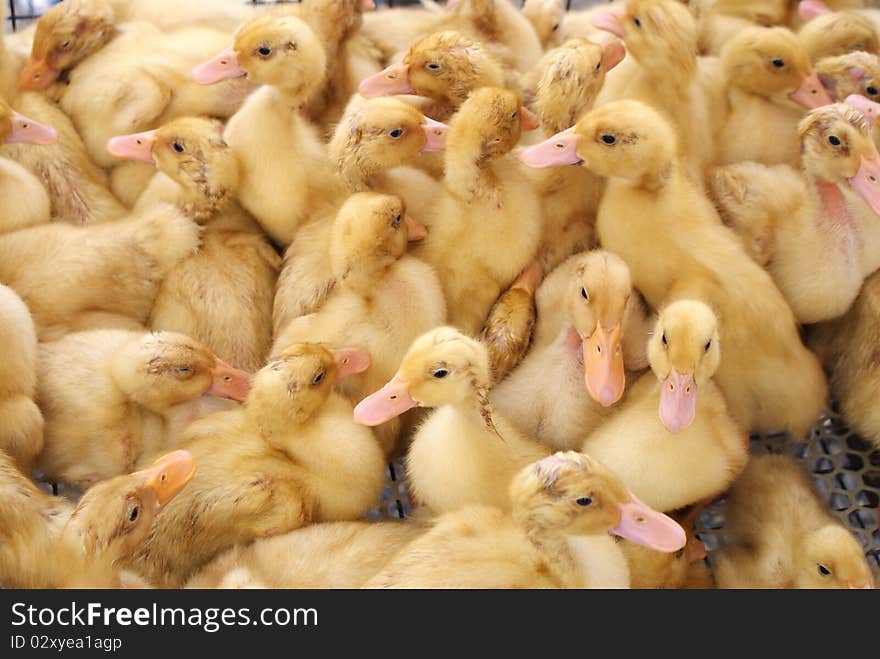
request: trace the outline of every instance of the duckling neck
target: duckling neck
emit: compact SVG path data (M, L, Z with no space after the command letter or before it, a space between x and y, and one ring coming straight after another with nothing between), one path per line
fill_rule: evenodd
M496 426L494 416L494 408L489 399L489 389L486 385L475 385L471 393L463 399L453 404L453 407L467 420L488 430L499 437L503 438Z
M537 526L527 529L527 535L532 543L546 558L551 570L565 588L629 588L630 583L629 569L625 558L613 538L607 532L590 535L568 535Z
M678 163L672 160L662 164L656 168L646 171L640 178L635 181L635 187L651 192L659 192L665 188L676 185L680 183L683 175L680 167Z
M488 198L497 190L499 183L497 176L493 168L494 160L480 154L475 157L472 148L454 148L448 150L445 167L445 182L450 191L465 199Z
M380 259L366 260L361 263L353 263L345 270L337 276L339 282L346 288L364 297L369 298L375 294L377 287L391 270L397 259L389 257Z
M182 194L179 207L182 213L198 224L203 225L220 213L229 205L233 197L230 190L185 190Z
M275 102L286 110L293 113L297 116L304 110L308 95L307 90L303 83L291 88L273 86L271 90L272 97Z
M819 216L819 223L833 229L851 231L854 227L845 197L838 184L815 177L809 177L815 192L814 203L818 206Z

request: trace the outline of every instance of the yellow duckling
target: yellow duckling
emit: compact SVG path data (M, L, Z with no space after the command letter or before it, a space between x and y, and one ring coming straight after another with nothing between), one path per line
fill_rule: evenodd
M839 401L847 422L862 436L876 446L880 446L880 414L876 403L880 380L875 352L880 338L880 275L875 273L866 279L858 296L847 313L833 321L815 326L810 337L810 344L818 353L831 373L830 382L834 399Z
M545 50L557 47L562 44L566 8L562 0L525 0L521 8L522 13L530 22L542 46Z
M521 158L533 167L583 163L598 174L610 177L599 211L597 226L602 247L620 255L630 268L633 283L653 308L662 308L676 299L699 299L710 305L720 320L719 334L724 338L726 356L714 377L733 415L745 431L787 429L799 437L814 423L825 404L827 384L817 359L802 345L793 313L768 274L751 260L732 230L724 226L710 201L684 174L675 143L674 130L663 117L643 103L621 100L585 114L574 127L524 151ZM724 283L737 280L736 288Z
M405 205L399 197L371 192L355 193L342 207L333 225L329 242L329 253L335 286L318 312L294 318L276 338L273 350L273 358L293 343L328 342L334 345L356 345L366 349L371 357L370 367L364 374L345 379L340 388L355 403L379 388L392 377L412 342L425 332L444 323L446 315L446 305L441 285L436 273L429 265L406 253L408 241L422 239L426 230L408 215ZM387 454L393 450L400 428L398 422L380 425L376 433Z
M512 512L484 505L470 505L438 517L429 531L399 552L378 575L369 581L366 587L397 588L629 588L630 574L623 554L611 535L618 536L664 552L674 552L685 546L685 532L673 519L656 512L636 499L607 467L586 455L573 452L559 452L521 468L509 484Z
M725 516L725 529L731 542L712 557L715 577L720 588L844 588L871 589L874 585L871 571L859 542L828 510L826 503L817 495L802 468L790 458L780 455L765 455L753 458L728 495Z
M519 367L492 390L491 399L499 411L523 433L557 449L572 449L581 445L585 434L602 423L608 414L606 409L618 402L623 395L625 384L624 362L621 346L624 311L632 291L629 270L621 259L607 252L595 251L572 257L561 266L567 274L564 292L555 302L562 310L562 321L552 344L534 347ZM547 387L546 382L551 376L560 386Z
M726 44L721 55L722 67L726 81L729 112L718 140L718 163L754 161L770 165L781 163L798 164L800 146L796 128L806 109L812 109L833 102L812 69L808 55L792 32L782 27L766 28L755 27L744 30Z
M34 401L37 383L36 363L37 359L37 339L35 327L28 308L10 288L0 285L0 342L5 347L6 355L3 363L0 390L0 450L8 454L25 474L29 474L37 457L43 446L43 417Z
M858 51L819 60L814 67L823 85L835 101L842 102L851 95L861 95L875 102L880 101L880 58L874 53Z
M536 255L540 237L542 215L538 199L511 151L518 141L523 127L534 127L534 116L522 107L516 93L496 88L482 88L472 93L451 121L446 136L445 194L437 201L428 236L415 253L435 267L443 285L451 324L472 335L476 335L484 325L491 307Z
M762 255L776 284L785 296L799 322L813 323L838 317L846 312L858 294L865 277L880 267L880 228L877 216L880 212L880 156L869 132L868 123L860 112L843 103L812 110L799 124L803 169L799 175L787 168L743 163L713 170L708 181L725 219L750 241L760 243Z
M12 160L0 157L0 230L3 233L48 222L50 218L50 201L46 190L37 178L23 167ZM0 100L0 145L21 143L48 144L57 139L57 134L51 126L44 125L16 112L4 101Z
M147 208L158 200L176 203L188 215L205 228L199 252L181 261L166 275L158 292L149 320L151 329L179 332L200 341L221 358L237 368L255 372L265 363L272 337L272 294L281 260L256 223L234 200L239 184L239 162L222 138L220 124L205 119L184 118L173 121L156 130L111 139L109 148L121 157L153 163L160 170L136 204L135 211Z
M533 94L532 106L540 121L541 137L545 139L573 125L582 114L591 108L604 83L606 75L624 58L623 45L615 39L600 45L584 39L572 39L545 55L535 69L537 77ZM595 215L604 185L602 180L584 168L554 168L539 170L530 170L536 190L540 196L544 219L544 225L539 257L545 270L549 272L570 256L593 246L595 242L594 230Z
M254 376L252 389L241 409L213 414L190 425L181 444L199 461L199 469L189 487L169 505L134 558L132 567L157 586L181 587L198 569L224 551L259 538L282 534L313 522L359 519L377 503L383 485L385 465L383 453L370 430L352 422L352 405L333 390L337 380L364 371L370 363L366 351L355 349L330 350L314 343L292 346Z
M327 62L323 47L312 29L296 16L273 17L267 16L252 20L236 32L233 46L193 70L194 81L207 85L246 76L249 81L264 86L250 96L242 107L228 122L224 137L241 164L239 200L278 245L287 246L293 238L297 229L310 215L340 195L340 186L330 167L325 148L316 129L300 111L301 106L324 85Z
M472 90L486 86L502 87L508 81L503 67L486 45L454 30L445 30L433 33L417 41L406 53L401 62L392 64L380 72L361 81L358 90L363 97L370 98L387 95L413 94L430 99L433 103L429 111L430 116L446 121L464 102Z
M76 506L65 499L48 495L11 466L7 456L0 450L0 489L3 495L0 553L0 583L5 588L118 588L124 584L119 564L131 555L146 537L157 514L189 481L195 470L194 458L184 451L176 451L164 456L144 470L102 481L85 492Z
M679 300L662 309L649 345L649 357L652 373L645 374L633 387L628 398L609 421L587 435L582 449L606 464L617 473L639 498L658 510L671 511L715 497L725 491L745 465L748 456L746 432L731 419L722 393L712 380L722 358L717 319L709 306L695 300Z
M148 333L119 330L96 330L69 334L58 341L39 345L37 399L45 417L45 443L38 464L49 478L83 486L130 471L144 454L154 455L175 446L182 431L191 420L205 414L212 404L200 398L206 394L242 401L249 388L249 375L228 366L202 345L185 336L168 332Z
M811 60L816 62L826 57L838 56L849 52L862 51L877 52L880 47L880 40L874 26L870 20L852 11L831 11L821 3L809 1L799 3L798 14L805 22L798 32L798 37Z
M407 458L407 473L416 499L436 513L447 512L470 503L485 503L509 511L508 485L513 475L525 465L547 455L551 451L521 433L507 420L495 411L488 395L491 381L486 347L451 327L442 327L427 332L413 342L394 377L381 389L360 402L355 409L355 421L371 426L380 425L414 407L438 407L416 431Z
M425 532L427 527L416 519L402 522L336 522L313 525L270 538L259 539L246 547L237 547L220 556L206 566L187 583L186 588L322 588L360 588L383 568L398 552Z

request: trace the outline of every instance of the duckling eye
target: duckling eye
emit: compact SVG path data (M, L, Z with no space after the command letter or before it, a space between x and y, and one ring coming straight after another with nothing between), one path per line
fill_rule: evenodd
M316 385L320 384L323 380L325 376L325 373L326 372L322 371L317 374L314 377L312 381L312 385Z
M394 139L398 139L399 138L404 134L404 129L400 128L396 128L390 131L389 132L389 136Z
M435 371L434 370L433 376L434 378L441 379L445 378L448 374L448 370L442 368Z
M401 214L397 214L393 221L392 220L392 225L395 229L399 227L402 218Z
M511 116L511 119L514 120L517 118L518 112L514 112Z
M831 572L827 567L821 564L818 564L818 571L820 575L825 576L830 576Z
M268 47L264 46L257 49L257 53L261 56L263 57L267 57L272 54L272 49Z
M664 332L661 337L662 343L665 346L669 345L668 344L667 338L665 332Z
M71 41L68 40L68 41L63 42L60 46L60 48L64 50L68 49L71 45Z
M135 506L130 512L129 517L129 521L132 522L136 521L139 515L139 507Z
M601 64L602 64L601 60L596 64L595 69L597 71L601 69Z
M560 25L561 24L557 23L552 26L552 31L556 31L559 29Z
M707 352L708 352L711 347L711 340L707 341L704 347L704 351Z
M836 136L832 135L828 137L828 142L834 146L838 146L841 144L841 140Z
M785 64L784 60L778 58L771 61L774 67L778 68L782 68L786 65Z
M178 153L183 153L185 150L183 144L178 141L173 141L172 146L173 150Z
M878 91L876 87L872 86L867 86L866 91L868 94L873 96L878 94Z
M612 135L608 134L604 134L600 137L604 143L608 145L612 145L616 143L616 137Z
M582 507L586 507L590 506L593 502L592 498L588 497L581 497L576 499L576 504Z
M634 18L634 21L633 21L636 26L640 28L642 25L642 24L639 18Z
M439 71L441 67L438 63L430 62L426 64L426 68L433 71Z
M585 288L582 288L581 291L581 295L584 300L589 301L589 297L588 293Z
M189 366L181 366L177 367L176 372L180 375L188 375L191 371L191 367Z

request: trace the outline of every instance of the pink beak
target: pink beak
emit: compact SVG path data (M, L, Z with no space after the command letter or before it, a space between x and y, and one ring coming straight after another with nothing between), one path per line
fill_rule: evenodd
M601 59L604 70L607 72L612 69L624 59L626 52L622 42L616 40L612 40L603 44L602 49L602 55Z
M861 95L855 94L849 96L844 100L845 104L859 111L864 116L870 127L873 127L877 119L880 108L880 104L877 103Z
M54 144L58 138L57 130L49 126L33 120L16 112L12 112L12 129L5 141L7 143L24 143L42 145Z
M819 16L829 13L831 12L827 5L819 0L801 0L798 6L798 14L801 19L805 21L809 21Z
M685 546L687 542L687 537L683 528L669 516L658 512L638 500L635 496L631 495L630 501L620 504L621 518L617 526L612 529L611 533L619 536L638 544L660 552L670 553L677 551Z
M672 433L678 433L690 426L695 417L696 405L697 387L692 373L680 374L673 368L667 378L662 385L659 408L659 416L664 426Z
M437 121L428 117L424 117L423 123L421 125L426 138L425 145L420 149L420 153L436 152L445 150L445 134L448 128L446 124Z
M336 374L337 380L342 380L346 378L366 371L371 366L371 357L367 350L360 348L343 348L339 349L333 349L330 351L333 356L336 363Z
M362 7L362 11L367 12L376 10L376 5L374 0L363 0Z
M542 168L555 166L581 164L582 160L576 152L580 137L571 127L542 142L526 148L521 153L519 157L522 162L531 167Z
M366 98L390 95L412 94L416 91L410 84L408 76L408 66L402 63L397 63L389 66L383 70L361 81L358 88L359 93Z
M361 401L354 409L354 422L368 426L377 426L419 405L409 394L409 385L396 376L381 389Z
M404 214L404 222L407 233L407 238L408 242L415 242L424 239L428 234L427 228L407 214Z
M849 589L873 589L870 583L866 582L862 584L854 584L848 580L847 585Z
M620 38L624 37L622 25L622 20L626 12L623 8L599 12L594 15L591 20L594 27L611 33Z
M850 186L871 208L876 214L880 215L880 158L867 159L862 156L860 166L854 177L849 179Z
M114 137L109 140L107 144L107 149L109 153L117 157L129 160L135 160L155 164L152 151L157 139L156 130L151 130L144 132Z
M538 116L523 106L520 107L521 122L522 130L525 131L529 131L537 129L540 125Z
M231 47L220 53L210 60L195 67L192 71L192 79L199 84L206 85L214 84L226 80L246 76L248 72L240 68L237 55L234 49Z
M583 341L583 353L586 387L590 396L604 407L609 407L621 399L625 388L625 373L620 343L621 323L618 322L616 326L607 330L598 322L591 336Z
M217 357L215 366L212 370L212 383L207 394L239 401L244 401L250 390L250 374L234 368Z
M828 93L821 83L817 75L813 73L804 77L799 87L793 92L788 95L790 99L808 109L813 109L830 104L833 102Z

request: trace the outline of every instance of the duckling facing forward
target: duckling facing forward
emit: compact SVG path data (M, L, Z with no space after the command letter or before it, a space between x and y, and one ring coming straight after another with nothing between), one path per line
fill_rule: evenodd
M612 468L639 498L655 509L670 511L713 498L725 491L744 467L748 456L746 433L730 418L722 393L711 379L721 360L718 320L709 307L699 301L679 300L662 309L649 345L649 360L653 372L645 374L633 387L628 398L610 420L588 435L583 443L583 450Z
M713 556L715 578L720 588L804 588L813 589L840 588L871 589L874 584L871 571L859 542L828 510L826 503L819 498L801 467L790 458L780 455L766 455L753 458L728 495L724 526L732 541Z
M685 532L675 521L638 501L609 469L590 457L573 451L551 455L520 470L510 484L511 514L486 505L469 505L439 517L428 532L408 545L375 577L366 584L369 588L629 588L630 578L627 563L612 534L661 551L674 552L685 546Z

